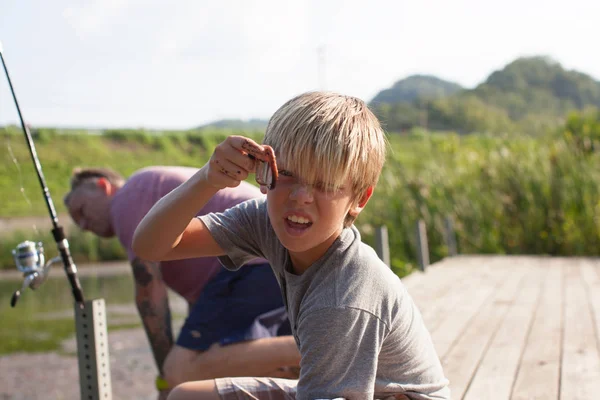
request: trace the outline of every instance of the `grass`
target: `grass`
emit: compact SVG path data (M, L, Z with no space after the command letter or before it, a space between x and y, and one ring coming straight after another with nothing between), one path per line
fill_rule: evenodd
M30 352L61 351L61 343L75 335L75 320L73 308L73 300L69 285L66 278L49 278L41 287L34 291L28 289L24 292L14 308L10 307L10 298L13 292L20 287L21 282L17 280L0 280L0 313L2 320L2 328L0 332L0 355L16 352ZM133 305L134 293L134 286L131 273L111 276L93 277L80 277L82 288L86 299L104 298L107 306L108 331L142 327L137 313L132 314L118 309L112 311L110 305ZM180 319L185 316L173 312L173 319Z
M426 222L432 263L444 257L449 253L443 238L445 217L453 216L460 253L525 254L600 256L600 156L597 152L581 153L569 140L551 133L544 137L440 134L416 131L409 135L390 135L390 154L374 196L356 223L366 243L374 244L374 228L382 224L388 227L393 270L400 276L410 273L416 264L415 224L421 219ZM171 132L164 135L139 131L113 131L101 136L80 133L63 134L42 130L35 139L47 182L58 212L65 212L60 200L68 188L68 179L73 166L107 165L127 175L141 167L160 164L200 166L208 159L213 149L229 132ZM34 294L27 290L16 309L9 309L10 296L21 282L0 282L0 309L3 327L0 331L0 354L15 351L40 351L54 349L74 332L73 318L57 318L50 321L37 318L55 310L72 310L71 295L65 280L56 280L57 284L48 282ZM0 164L0 217L47 216L47 212L23 138L13 131L0 131L0 145L7 148ZM68 239L76 262L124 259L125 253L116 239L106 240L75 230ZM114 281L104 280L82 281L87 298L106 297L113 303L131 303L132 281L122 278ZM47 259L57 254L50 233L30 231L5 234L0 242L0 268L15 268L10 251L24 239L42 240L45 244ZM131 327L129 322L109 328ZM259 133L250 136L260 141Z
M74 317L70 318L56 319L51 321L38 319L39 320L31 319L27 320L17 319L13 319L3 320L3 328L0 332L0 355L4 355L19 352L34 353L39 352L60 351L62 343L75 335L75 326ZM109 332L121 329L125 329L141 327L141 323L132 323L126 324L109 325Z
M363 232L371 232L374 226L384 224L388 226L393 266L399 275L404 275L413 268L416 258L416 244L415 225L420 218L426 222L432 262L447 256L447 250L444 240L444 218L453 216L460 253L501 254L585 255L592 256L600 255L600 171L596 168L600 159L598 154L581 155L563 138L551 136L543 138L519 137L493 137L478 135L463 136L448 134L422 134L391 140L393 149L374 197L359 219ZM364 235L371 241L371 235Z
M415 223L420 219L426 221L432 262L448 255L443 239L444 218L453 216L460 252L467 253L577 255L600 255L600 185L599 154L594 152L582 154L572 142L552 131L545 136L517 136L462 135L416 131L410 134L390 135L390 153L374 196L356 223L366 242L373 245L373 227L384 224L388 227L393 268L401 277L411 271L416 261ZM111 166L126 175L142 167L162 164L200 166L204 164L217 144L230 133L247 134L260 142L261 135L238 132L174 132L112 131L98 136L80 132L64 134L42 129L35 139L49 188L59 212L65 212L60 200L68 188L68 178L73 167L91 165ZM16 130L0 132L0 143L9 148L0 164L0 188L4 196L0 206L0 217L48 215L22 136ZM108 241L75 232L69 239L76 262L120 259L125 256L116 240ZM0 246L0 268L13 268L9 252L27 232L6 239ZM42 238L49 250L52 242L47 236Z
M80 132L60 134L52 130L41 130L34 137L35 146L47 185L58 213L66 211L61 200L68 190L69 178L74 167L83 166L109 166L127 176L139 168L154 165L173 165L200 166L209 158L213 148L225 138L228 132L215 131L207 132L194 131L190 132L170 132L164 135L154 134L141 131L109 131L101 135L93 135ZM0 146L6 149L0 157L0 191L3 195L0 204L0 217L12 217L49 215L25 139L18 129L0 128Z

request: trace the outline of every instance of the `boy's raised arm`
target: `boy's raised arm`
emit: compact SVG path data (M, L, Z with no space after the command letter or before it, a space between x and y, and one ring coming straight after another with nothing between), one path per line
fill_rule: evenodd
M133 237L132 247L134 252L143 259L154 261L164 261L168 259L187 258L175 255L176 249L182 241L183 236L189 239L191 235L196 236L198 241L197 246L202 250L202 240L211 237L207 230L202 235L201 222L194 218L196 214L218 190L207 183L204 177L206 165L188 180L158 201L150 210L138 225ZM183 244L189 241L186 239Z
M226 187L237 187L255 168L255 161L247 155L251 154L258 159L267 159L263 147L252 140L241 136L231 136L217 146L209 162L187 181L172 191L155 204L138 225L134 234L132 247L134 252L141 258L152 261L221 255L223 251L214 240L202 222L195 217L199 210L206 205L212 196L219 190Z

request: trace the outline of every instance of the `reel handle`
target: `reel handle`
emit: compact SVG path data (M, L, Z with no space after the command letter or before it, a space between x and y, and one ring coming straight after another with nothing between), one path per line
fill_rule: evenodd
M36 281L39 281L40 278L43 279L41 275L36 272L25 275L25 276L21 289L14 292L11 298L11 307L15 307L18 300L27 287L34 289L39 286L35 285Z
M11 307L15 307L17 302L19 298L21 293L20 290L18 290L14 292L11 298Z

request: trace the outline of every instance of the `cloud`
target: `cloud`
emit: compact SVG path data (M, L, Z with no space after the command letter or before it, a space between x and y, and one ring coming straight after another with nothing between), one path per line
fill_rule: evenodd
M176 59L180 57L185 61L200 60L205 61L213 59L236 61L262 57L269 52L291 50L304 46L308 35L303 4L274 1L249 2L232 0L208 3L190 2L183 6L179 5L176 10L169 10L167 16L163 18L162 23L155 27L155 38L154 59Z
M141 4L141 2L136 0L93 0L88 1L83 4L78 3L75 5L67 7L63 10L62 16L71 26L76 32L79 39L84 39L92 35L100 35L107 31L115 20L126 15L127 11L137 4Z

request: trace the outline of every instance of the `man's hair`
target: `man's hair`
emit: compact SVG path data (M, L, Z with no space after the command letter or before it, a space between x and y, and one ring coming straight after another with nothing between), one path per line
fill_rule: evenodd
M309 183L320 181L335 189L340 188L349 178L352 185L353 202L359 200L368 188L377 184L385 160L387 141L383 130L377 118L363 101L357 98L329 92L307 92L288 101L276 111L269 121L263 143L272 146L277 156L289 169ZM355 218L348 214L344 222L345 227L351 226Z
M64 203L67 204L70 196L73 191L85 184L93 182L100 178L106 178L113 186L121 187L125 180L122 175L109 168L74 168L70 180L70 191L64 198Z

